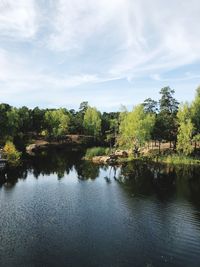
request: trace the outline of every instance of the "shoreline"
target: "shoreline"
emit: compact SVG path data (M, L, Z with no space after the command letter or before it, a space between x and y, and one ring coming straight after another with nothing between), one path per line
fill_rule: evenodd
M129 155L126 157L117 156L115 157L107 155L95 156L91 158L84 157L84 160L87 160L92 162L95 164L102 164L109 165L125 163L137 161L139 160L144 162L153 163L157 163L169 165L200 165L200 159L192 157L179 155L175 154L168 155L148 156L142 156L134 157L133 155Z

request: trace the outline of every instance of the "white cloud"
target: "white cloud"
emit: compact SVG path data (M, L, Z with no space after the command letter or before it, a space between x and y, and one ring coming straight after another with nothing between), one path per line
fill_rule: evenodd
M55 8L56 12L55 12L52 23L52 33L48 41L51 48L61 51L65 50L74 49L83 49L86 44L87 47L87 41L95 34L105 30L107 24L112 23L122 3L122 0L109 1L103 0L99 1L87 0L88 1L76 0L72 1L68 0L57 0ZM95 40L101 42L104 40ZM126 0L124 0L125 4Z
M97 54L101 54L107 57L107 62L104 58L106 72L117 77L118 76L143 75L149 72L153 72L157 70L164 71L184 65L188 64L200 59L200 29L198 26L200 22L199 14L200 10L200 5L198 0L185 1L181 0L170 0L166 2L159 0L148 1L146 0L112 0L108 1L104 0L100 1L86 0L58 0L56 5L51 34L48 40L48 45L51 49L59 51L66 51L71 50L77 53L87 54L89 49L97 49ZM96 64L95 57L90 64ZM112 45L110 49L110 42Z
M37 17L35 1L33 0L1 0L0 3L0 36L5 36L17 38L29 38L34 36L37 31L38 25L38 17Z
M167 76L167 72L177 68L200 62L200 5L199 0L170 0L166 1L158 0L103 0L99 1L89 0L37 0L0 0L0 83L4 85L0 87L1 94L5 97L20 94L24 97L29 97L30 92L43 99L47 98L55 100L57 95L64 101L63 95L66 91L71 102L75 102L74 93L69 90L76 87L80 95L82 94L81 87L87 84L96 84L116 80L125 79L132 84L137 87L137 79L143 79L151 77L155 83L191 80L199 78L198 71L193 71L189 74L185 74L186 70L182 71L177 79ZM112 104L112 96L107 102L103 97L99 98L94 93L90 92L91 97L101 99L102 104ZM119 102L113 97L113 104ZM70 99L69 94L73 95Z

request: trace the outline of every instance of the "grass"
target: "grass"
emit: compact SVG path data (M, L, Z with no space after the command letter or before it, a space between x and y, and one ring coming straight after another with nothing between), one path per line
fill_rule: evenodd
M109 148L101 147L95 147L87 149L85 156L86 159L91 159L96 156L104 156L109 154L110 153L110 149Z
M132 161L137 159L138 160L153 161L155 162L168 164L175 165L195 165L200 164L200 160L190 156L186 156L177 154L173 153L175 154L162 155L156 154L154 156L154 154L147 156L141 156L137 158L132 157L134 156L129 155L129 157L125 158L118 158L117 161L119 163L123 163ZM85 156L85 159L91 160L93 157L98 156L105 156L110 154L110 150L109 148L101 147L95 147L87 149Z
M156 158L154 158L154 161L164 163L175 165L191 165L200 164L200 160L198 159L197 159L187 156L179 155L175 154L173 155L163 156L159 156Z

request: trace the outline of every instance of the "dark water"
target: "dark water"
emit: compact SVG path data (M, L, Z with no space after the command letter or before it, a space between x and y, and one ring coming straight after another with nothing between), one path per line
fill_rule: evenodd
M53 151L36 156L28 160L24 165L14 170L7 170L5 174L1 172L0 183L0 266L84 266L88 267L93 266L129 266L181 266L200 266L200 169L196 167L188 168L177 168L148 165L137 162L116 168L106 167L99 167L89 163L81 161L81 153L74 151Z

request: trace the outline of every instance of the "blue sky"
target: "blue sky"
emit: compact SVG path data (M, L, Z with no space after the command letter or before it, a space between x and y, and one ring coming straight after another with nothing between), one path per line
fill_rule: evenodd
M6 102L16 106L64 107L77 109L81 101L88 100L91 106L96 106L101 110L118 110L122 104L131 107L149 97L157 100L159 96L159 90L163 87L168 85L176 91L176 98L180 101L190 101L194 98L195 90L200 84L200 0L150 0L103 0L99 1L85 0L0 0L0 102Z

